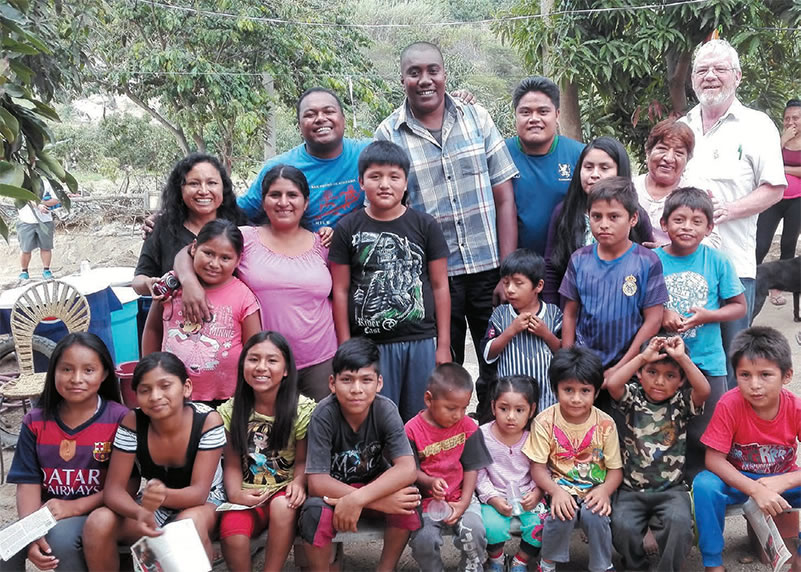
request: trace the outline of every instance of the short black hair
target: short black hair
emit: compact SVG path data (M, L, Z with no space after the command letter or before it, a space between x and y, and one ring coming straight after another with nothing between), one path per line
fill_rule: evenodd
M428 378L427 386L427 390L435 399L443 393L449 391L465 391L472 392L473 388L473 384L472 379L469 373L462 365L451 362L442 364L435 368Z
M523 248L519 248L510 253L502 262L500 269L500 274L502 278L516 274L521 274L527 277L535 287L545 276L545 261L540 255L531 249Z
M441 49L437 45L430 42L422 41L417 41L408 45L401 51L400 58L400 64L401 72L403 72L403 63L408 53L417 50L431 50L436 52L444 63L444 58Z
M588 385L592 385L597 393L601 388L604 379L603 374L603 364L600 358L593 352L585 347L575 346L561 349L554 354L548 372L553 393L558 395L558 387L561 382L575 380Z
M801 107L801 99L798 99L794 98L789 100L788 101L786 105L785 110L792 107Z
M587 211L589 211L594 203L600 201L605 201L610 202L613 200L619 201L631 217L638 212L639 206L638 196L632 180L628 177L616 176L599 180L593 186L587 198Z
M740 362L744 358L752 361L759 358L772 362L778 367L784 376L792 369L792 355L789 343L784 335L774 328L766 326L753 326L738 333L732 342L729 353L732 366L735 372Z
M682 187L676 189L669 194L665 201L663 213L660 220L665 223L674 211L681 207L687 207L693 210L701 211L706 216L708 225L713 223L713 204L707 193L695 187Z
M343 342L336 351L332 363L332 368L334 377L345 371L355 372L366 367L372 367L378 376L380 373L380 356L378 347L372 340L362 337L355 337Z
M335 92L327 88L317 86L305 90L298 99L296 105L296 117L299 122L300 118L300 108L303 101L306 97L314 93L326 93L334 98L339 108L340 112L344 115L344 109L341 101Z
M551 79L539 75L525 78L518 84L513 93L512 99L513 109L516 110L522 97L530 92L540 92L546 95L552 102L557 111L560 107L560 93L559 88Z
M652 363L669 363L675 365L681 373L682 377L686 377L686 373L679 363L665 351L663 349L660 353L660 359ZM667 339L676 334L666 332L665 330L661 330L660 333L648 339L641 344L640 349L640 353L644 352L649 345L652 339L657 338L662 338ZM689 348L685 344L685 354L689 357L691 357ZM641 370L648 364L642 364L644 365L639 369Z
M360 154L358 160L358 169L359 179L363 178L364 174L369 167L373 165L383 165L396 166L402 168L407 179L410 168L410 160L405 150L393 142L380 140L371 142Z

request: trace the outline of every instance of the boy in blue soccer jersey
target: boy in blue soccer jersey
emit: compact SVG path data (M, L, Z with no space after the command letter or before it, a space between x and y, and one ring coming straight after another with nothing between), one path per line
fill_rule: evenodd
M618 368L638 354L643 343L658 332L662 322L663 304L669 300L660 260L651 250L633 242L628 235L638 220L638 201L636 191L630 179L623 177L612 177L598 182L592 187L588 199L589 226L597 243L582 247L573 253L559 291L566 298L562 334L562 347L569 347L575 344L592 350L602 359L606 380ZM600 409L609 409L606 403L599 404Z

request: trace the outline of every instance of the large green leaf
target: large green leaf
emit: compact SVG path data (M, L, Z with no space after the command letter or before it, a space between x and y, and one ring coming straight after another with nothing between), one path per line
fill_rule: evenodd
M13 186L20 187L24 184L25 174L23 167L19 164L6 161L0 161L0 184L4 184Z
M0 196L3 196L15 199L34 201L39 201L39 197L30 191L26 189L17 186L5 184L0 184Z

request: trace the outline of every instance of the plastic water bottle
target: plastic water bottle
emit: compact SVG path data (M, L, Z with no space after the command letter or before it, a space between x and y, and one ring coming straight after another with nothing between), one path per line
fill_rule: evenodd
M522 496L519 488L516 483L508 483L506 491L507 493L507 501L512 508L512 516L520 516L524 512L522 506Z
M88 274L91 269L91 266L89 261L85 259L80 262L80 275L84 276Z

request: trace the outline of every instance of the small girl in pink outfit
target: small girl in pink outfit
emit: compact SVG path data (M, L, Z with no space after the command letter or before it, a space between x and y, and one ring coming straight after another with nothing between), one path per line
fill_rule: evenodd
M143 355L147 355L155 351L168 351L179 357L186 367L192 382L192 401L199 401L215 407L232 396L236 385L237 362L244 342L260 330L261 322L259 304L255 296L245 284L233 275L243 251L243 237L236 225L224 219L217 219L205 224L190 249L194 270L205 291L211 310L211 320L195 323L185 318L180 290L172 300L154 301L149 312L142 340Z

